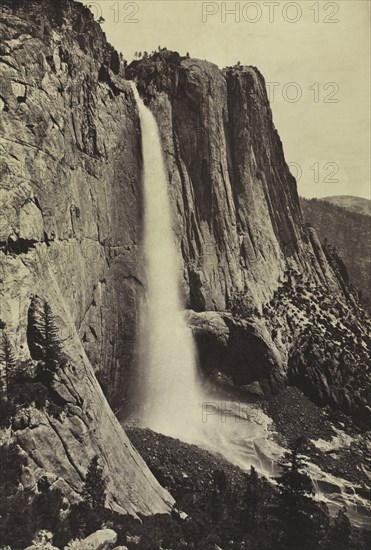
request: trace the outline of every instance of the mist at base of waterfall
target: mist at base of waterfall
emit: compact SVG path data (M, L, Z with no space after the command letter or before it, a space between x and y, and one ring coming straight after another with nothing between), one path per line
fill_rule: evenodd
M140 343L138 351L139 361L139 376L135 394L138 405L139 425L171 437L193 444L220 455L233 464L247 471L252 465L262 475L269 477L272 481L279 472L278 461L285 450L276 443L271 430L271 420L254 404L241 404L230 401L216 400L203 390L197 369L197 353L192 333L186 322L179 281L181 270L180 255L174 240L174 235L171 204L159 130L153 114L144 104L133 83L132 89L138 106L142 137L144 216L144 253L147 282L145 300L141 313ZM357 506L363 504L358 497L346 495L347 483L322 472L313 465L309 465L309 472L317 488L317 498L324 500L334 511L346 503L350 508L350 515L356 517ZM321 490L319 486L321 481L337 488L334 494Z
M139 353L139 381L136 394L139 405L139 424L153 430L189 443L195 443L220 454L237 465L248 469L252 464L262 473L271 474L272 460L265 461L264 454L260 457L256 445L257 440L264 442L266 437L268 418L256 409L242 418L236 410L236 405L223 403L215 403L202 388L197 369L197 353L191 329L187 326L180 288L181 258L175 243L170 195L158 125L153 114L144 104L133 84L133 90L138 108L141 128L143 164L144 230L144 253L146 273L146 299L141 312L141 320ZM241 431L242 423L246 427Z
M197 426L198 409L203 400L198 378L196 350L191 331L186 324L179 283L181 263L174 236L171 204L159 130L154 116L141 100L134 84L133 89L138 108L141 128L143 163L144 233L144 254L146 273L146 285L145 302L142 306L139 353L139 382L135 396L140 404L140 419L142 424L167 435L178 437L185 433L192 437Z

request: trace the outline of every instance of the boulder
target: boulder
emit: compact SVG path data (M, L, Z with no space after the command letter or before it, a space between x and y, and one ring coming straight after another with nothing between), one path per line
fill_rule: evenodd
M276 347L263 323L259 319L249 320L242 319L229 313L217 312L192 312L188 311L187 320L194 334L202 369L209 375L213 373L218 385L226 386L231 384L258 398L264 397L265 392L269 393L270 389L282 386L284 375L283 359Z
M90 535L81 542L80 550L107 550L113 547L113 546L117 540L117 536L116 532L111 529L103 529L95 532Z
M22 471L21 480L21 482L24 488L32 490L35 489L36 485L36 481L34 476L30 469L28 467L24 467Z

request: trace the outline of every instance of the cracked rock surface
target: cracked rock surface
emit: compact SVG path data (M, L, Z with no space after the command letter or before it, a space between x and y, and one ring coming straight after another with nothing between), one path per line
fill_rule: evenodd
M142 250L141 144L138 114L128 79L136 79L139 90L158 121L169 180L176 238L183 257L182 288L204 370L228 378L228 383L266 396L284 387L290 365L295 383L331 404L347 408L347 413L363 407L368 400L359 358L366 353L365 325L337 267L324 252L315 231L303 224L295 181L284 159L283 148L273 122L262 75L253 66L221 70L209 62L182 58L174 52L160 53L125 68L87 8L73 1L3 0L0 18L0 166L1 186L0 251L1 273L0 318L19 360L30 359L27 337L28 311L34 295L48 302L56 319L68 363L54 388L67 404L64 418L57 420L31 410L16 420L15 437L30 459L34 475L52 474L77 499L89 461L97 451L102 455L108 480L109 504L120 511L151 513L167 511L172 498L159 486L129 442L114 416L130 398L129 381L135 369L140 306L145 299L145 273ZM340 378L338 349L358 346L349 380ZM314 352L307 366L297 362L308 347ZM338 323L338 317L350 319L349 323Z
M121 395L125 379L121 374L133 362L133 341L136 330L138 294L141 285L139 237L139 227L141 218L139 128L130 87L120 74L116 52L108 45L100 28L86 8L72 2L60 2L60 9L51 2L4 3L0 17L1 35L0 55L1 101L0 135L1 163L1 319L18 359L28 360L27 331L28 310L33 296L37 295L50 304L69 363L57 381L56 389L67 403L65 415L58 420L33 409L24 411L14 422L14 439L28 455L35 477L52 472L72 498L78 498L90 459L97 453L101 456L108 483L108 505L120 512L149 514L169 511L173 499L156 481L130 443L107 402L93 372L94 365L108 393Z

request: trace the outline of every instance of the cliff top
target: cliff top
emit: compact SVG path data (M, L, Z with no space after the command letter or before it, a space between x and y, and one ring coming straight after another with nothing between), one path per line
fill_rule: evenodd
M7 31L6 27L12 25L12 19L16 18L17 30L22 29L23 33L39 39L46 43L50 42L54 32L63 35L66 46L76 41L82 52L90 55L99 62L108 66L117 75L120 70L120 55L107 40L106 36L99 23L95 19L89 8L74 0L1 0L0 22L5 24L3 31L6 37L12 31ZM8 18L11 12L13 18Z
M47 42L54 31L63 34L67 44L75 40L83 52L88 53L96 60L110 68L116 74L120 73L124 76L124 69L126 62L123 57L108 41L105 33L88 7L74 0L1 0L0 22L8 23L9 10L18 19L17 26L22 25L24 33L28 34ZM178 52L163 48L150 54L144 52L142 58L132 61L129 66L128 79L132 78L133 73L138 74L148 70L148 66L155 65L160 70L180 68L189 69L195 66L200 68L204 73L214 77L218 74L227 77L231 75L250 75L264 84L264 79L257 67L241 65L239 62L233 66L221 68L209 61L190 57L188 53L182 57Z
M239 75L237 74L251 74L260 78L264 78L260 72L255 66L236 64L232 66L227 66L222 69L217 65L210 61L192 57L191 58L188 52L185 56L180 55L178 51L169 50L166 48L161 48L159 51L151 52L151 54L144 52L141 58L133 60L129 65L129 69L133 71L137 71L139 67L148 67L154 64L158 66L158 67L166 65L177 67L189 68L195 66L199 67L207 72L217 72L226 76L229 74Z

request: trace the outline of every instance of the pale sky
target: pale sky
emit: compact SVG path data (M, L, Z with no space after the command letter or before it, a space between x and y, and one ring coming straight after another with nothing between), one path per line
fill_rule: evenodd
M275 123L283 143L286 159L298 181L299 194L308 197L318 197L347 194L370 198L370 2L366 0L299 0L295 2L275 0L207 2L200 0L102 0L96 1L84 0L83 4L90 4L97 18L102 15L105 20L102 26L110 42L130 63L136 51L152 51L161 45L185 55L188 50L192 57L210 60L221 68L237 63L257 66L270 85L272 109Z

